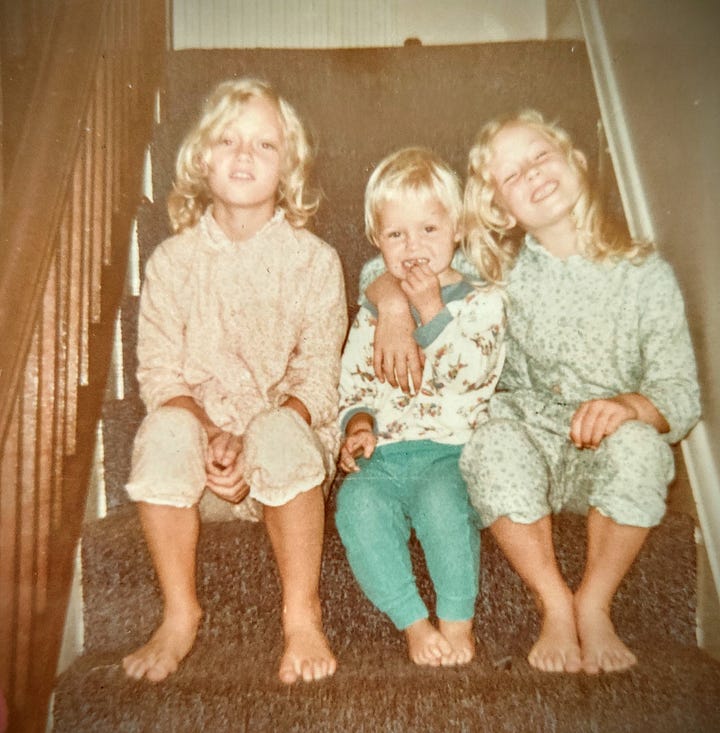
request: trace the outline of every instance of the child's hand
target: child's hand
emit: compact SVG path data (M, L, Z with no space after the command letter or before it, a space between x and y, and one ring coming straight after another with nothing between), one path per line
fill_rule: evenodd
M380 310L374 336L373 353L373 366L376 375L381 382L387 381L394 387L400 387L404 392L410 393L411 382L414 392L418 390L422 381L422 375L425 357L413 336L416 326L408 307L407 301L404 301L403 309L392 313Z
M382 382L388 381L393 387L401 387L404 392L410 392L409 375L415 390L420 388L424 363L424 354L415 341L413 335L416 325L412 316L406 296L400 287L398 280L388 273L384 273L367 288L366 294L370 301L376 305L379 313L374 338L373 367L377 378Z
M639 419L638 411L630 400L625 400L623 395L611 398L590 400L581 404L572 417L570 429L570 438L577 448L585 448L596 449L604 438L612 434L626 421Z
M427 263L418 263L409 269L405 279L400 282L400 287L406 295L411 305L415 307L419 314L423 324L428 323L443 309L444 305L442 300L440 284L438 278L429 267Z
M370 458L374 451L377 442L377 438L371 430L363 429L355 432L347 436L341 448L339 462L340 467L347 473L355 472L359 471L355 458L362 455L366 458Z
M244 480L244 462L242 458L242 438L227 432L222 431L215 434L209 441L206 456L206 487L222 498L233 503L238 503L244 499L249 492L249 487Z
M665 418L648 398L638 393L624 393L611 398L592 400L582 403L573 416L570 428L570 438L577 448L597 448L604 437L611 435L625 422L631 420L638 420L652 426L660 433L668 432L670 427Z

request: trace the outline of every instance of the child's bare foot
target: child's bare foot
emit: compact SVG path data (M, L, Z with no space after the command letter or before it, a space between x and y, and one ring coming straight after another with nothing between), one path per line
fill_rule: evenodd
M280 661L278 676L283 683L292 684L299 680L309 682L333 675L338 665L322 628L321 616L319 608L307 614L303 613L296 615L285 612L283 620L285 645L283 655Z
M614 672L626 670L637 663L637 658L627 646L618 637L608 611L602 608L592 607L583 607L580 602L576 602L576 615L578 634L580 639L582 654L582 669L588 674L596 674L601 671L608 672Z
M166 616L146 644L125 657L122 663L127 675L135 679L144 677L153 682L160 682L176 671L180 663L192 649L197 633L199 623L202 613L198 612L180 616Z
M420 619L403 630L408 644L408 651L410 659L417 665L438 666L442 663L443 658L450 656L454 650L446 638L432 625L428 619Z
M452 649L451 653L442 658L441 663L445 666L463 665L468 663L475 657L475 643L474 636L472 632L472 619L461 621L450 621L439 619L438 625L440 633L445 637Z
M552 606L541 607L542 623L540 635L528 655L528 662L534 667L542 671L553 672L565 672L576 673L582 670L581 652L576 629L572 595L568 592L567 597L560 600Z

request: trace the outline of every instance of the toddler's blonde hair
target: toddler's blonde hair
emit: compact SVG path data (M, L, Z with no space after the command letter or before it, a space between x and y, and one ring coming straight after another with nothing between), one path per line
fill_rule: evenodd
M200 118L181 144L176 161L173 189L168 199L168 211L173 231L178 232L197 223L206 207L212 200L205 173L213 145L247 102L256 98L265 99L276 108L283 134L281 174L276 205L284 210L287 221L295 227L302 227L317 210L320 195L307 193L306 185L313 159L313 151L301 121L295 109L266 82L251 77L221 82L207 99Z
M540 113L534 110L525 110L515 115L490 121L481 128L469 153L468 174L464 197L465 253L487 281L499 283L503 281L505 275L513 265L521 246L524 233L497 199L498 189L489 169L493 140L502 129L514 125L527 125L535 128L561 151L580 180L581 192L572 214L577 226L581 254L594 261L626 259L639 262L654 249L652 243L633 241L625 224L608 215L601 207L601 198L588 172L584 157L574 146L568 133L558 125L546 121Z
M397 195L411 192L423 197L433 197L441 204L448 214L455 230L459 228L462 216L462 195L460 182L455 172L438 156L430 150L420 147L408 147L390 154L377 165L370 177L365 191L364 206L365 229L366 235L371 242L377 246L380 209L390 199Z

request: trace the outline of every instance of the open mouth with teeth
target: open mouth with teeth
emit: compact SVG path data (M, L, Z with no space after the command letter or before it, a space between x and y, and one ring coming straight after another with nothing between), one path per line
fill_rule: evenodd
M532 193L531 200L535 203L541 202L550 196L556 190L558 185L557 181L552 180L543 184Z
M403 265L406 269L410 269L417 265L427 264L429 262L428 258L424 258L414 258L403 260Z

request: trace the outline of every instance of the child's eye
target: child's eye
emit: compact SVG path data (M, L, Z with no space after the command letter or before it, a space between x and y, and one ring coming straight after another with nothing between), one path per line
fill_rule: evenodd
M260 147L265 150L276 150L277 146L273 143L269 141L263 141L260 143Z
M425 229L425 232L429 234L433 233L437 231L437 226L433 225L426 225L424 229Z
M398 231L388 231L385 236L389 239L396 239L401 237L401 233Z
M542 159L548 155L548 151L546 150L541 150L535 157L536 161Z
M512 172L508 174L507 174L503 180L504 185L505 184L510 183L516 179L518 174L516 173L518 172Z

